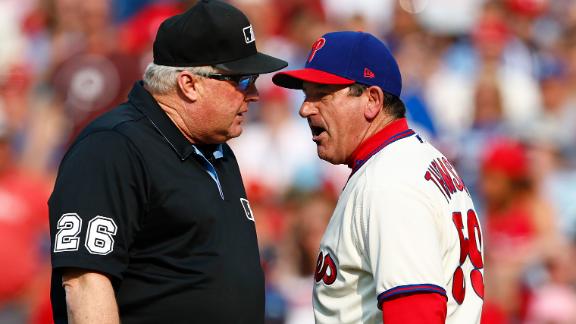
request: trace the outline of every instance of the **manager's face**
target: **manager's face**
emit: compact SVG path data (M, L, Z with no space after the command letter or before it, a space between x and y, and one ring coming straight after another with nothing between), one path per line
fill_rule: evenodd
M366 100L365 96L354 96L350 94L350 87L338 85L326 85L304 82L303 88L305 99L299 111L300 116L307 119L312 132L312 140L316 143L318 156L322 159L334 164L346 164L352 153L361 142L367 130L367 125L362 108Z

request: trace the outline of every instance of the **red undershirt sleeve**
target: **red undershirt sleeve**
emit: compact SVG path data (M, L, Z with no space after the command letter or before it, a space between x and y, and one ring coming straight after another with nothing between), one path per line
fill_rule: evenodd
M381 306L384 324L415 324L426 323L428 324L445 323L447 312L447 306L446 297L437 293L430 292L426 293L418 293L403 295L384 300Z

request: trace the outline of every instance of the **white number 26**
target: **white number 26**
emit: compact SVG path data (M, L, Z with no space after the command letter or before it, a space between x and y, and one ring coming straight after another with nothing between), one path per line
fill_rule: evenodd
M113 251L114 245L114 237L117 232L117 227L114 221L110 218L101 216L97 216L88 222L87 234L85 240L85 248L92 254L106 255ZM82 229L82 219L75 213L68 213L61 216L57 223L58 232L55 237L54 252L77 251L79 247L80 241L78 237Z

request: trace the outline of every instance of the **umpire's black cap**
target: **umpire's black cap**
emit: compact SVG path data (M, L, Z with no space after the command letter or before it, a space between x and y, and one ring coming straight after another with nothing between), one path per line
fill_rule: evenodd
M279 70L287 66L287 62L257 51L253 29L247 17L238 9L221 1L207 0L201 0L186 12L166 19L160 26L157 32L153 47L154 64L181 67L210 65L223 70L231 74L258 74L267 73Z

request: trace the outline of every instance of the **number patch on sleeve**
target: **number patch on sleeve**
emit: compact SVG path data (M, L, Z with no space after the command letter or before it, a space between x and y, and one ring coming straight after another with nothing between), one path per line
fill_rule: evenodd
M59 230L55 237L54 252L77 251L79 246L79 238L77 237L81 230L82 223L82 219L75 213L66 213L68 214L63 214L57 223L57 229Z
M117 226L113 219L101 216L96 216L88 222L87 233L85 240L85 247L90 254L106 255L113 251L115 241L114 238L117 232ZM82 219L75 213L68 213L61 216L57 223L58 232L55 237L54 252L77 251L79 247L80 240L79 236L82 229Z

